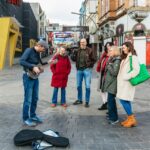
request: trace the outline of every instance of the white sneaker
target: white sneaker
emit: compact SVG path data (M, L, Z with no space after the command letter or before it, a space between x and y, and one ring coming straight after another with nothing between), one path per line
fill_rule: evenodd
M118 120L114 121L110 120L109 123L109 124L114 125L118 123L120 121Z
M30 119L28 119L24 121L24 124L30 127L33 127L37 125L37 124Z

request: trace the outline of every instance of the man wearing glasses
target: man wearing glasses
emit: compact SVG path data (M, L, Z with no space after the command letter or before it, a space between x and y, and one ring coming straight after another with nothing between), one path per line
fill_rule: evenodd
M36 126L38 122L39 123L42 123L42 120L37 116L35 112L37 107L38 96L39 92L39 84L38 75L44 70L40 71L42 70L37 66L39 63L43 65L47 64L47 62L43 63L41 60L40 56L40 52L44 52L47 48L48 50L48 44L44 41L40 40L42 41L37 42L37 44L32 48L27 48L21 57L20 62L20 63L23 67L23 77L24 95L23 112L23 121L25 125L30 126ZM37 74L37 78L33 78L30 76L29 75L29 71L33 72L36 76Z
M96 63L96 58L94 56L94 51L88 47L87 48L87 43L86 39L81 39L80 42L80 47L77 52L76 56L76 60L77 76L77 87L78 95L77 100L72 104L77 105L84 103L82 101L82 84L83 78L85 81L85 85L86 89L85 96L85 107L89 107L90 95L90 88L92 73L92 69L94 65L95 61Z

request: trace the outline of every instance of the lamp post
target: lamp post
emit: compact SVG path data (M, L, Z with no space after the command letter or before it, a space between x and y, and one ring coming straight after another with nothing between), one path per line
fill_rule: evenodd
M71 14L73 14L81 16L85 16L89 18L94 24L96 28L94 33L92 34L96 33L96 32L98 29L97 23L92 19L94 18L90 18L92 17L85 15L87 14L83 14L75 12L71 12Z
M71 12L71 14L79 15L79 16L85 16L85 17L88 17L94 24L95 25L95 31L92 34L95 34L98 31L99 28L98 28L97 24L95 21L92 17L88 16L86 14L78 13L77 12ZM92 47L94 50L95 51L95 57L97 57L97 49L98 49L98 43L95 43L93 42L93 43L91 42L92 43ZM94 41L94 36L91 36L91 39ZM95 44L97 44L96 46ZM99 40L97 39L97 40ZM97 38L98 38L98 37Z

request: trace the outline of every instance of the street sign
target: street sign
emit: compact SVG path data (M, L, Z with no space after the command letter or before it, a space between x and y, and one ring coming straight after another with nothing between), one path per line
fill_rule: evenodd
M53 32L62 31L62 27L60 26L47 26L46 28L46 32Z
M63 32L67 31L80 32L84 32L89 31L89 26L63 26Z

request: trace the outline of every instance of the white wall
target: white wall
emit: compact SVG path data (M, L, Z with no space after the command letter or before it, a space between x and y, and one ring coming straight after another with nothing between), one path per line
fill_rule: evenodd
M142 63L146 64L146 37L134 37L134 47L137 53L139 60L140 63Z
M116 21L115 23L116 27L120 24L124 24L124 32L129 31L131 31L134 25L138 23L132 19L127 15L125 15L123 16L117 20Z
M149 11L148 17L144 19L142 23L144 24L147 30L150 30L150 13Z
M124 24L124 32L128 31L132 31L132 30L134 26L135 25L139 22L134 21L136 20L131 19L129 15L125 15L123 16L117 20L116 21L115 23L116 27L120 24ZM144 24L147 30L150 30L150 11L148 17L144 19L141 23Z

